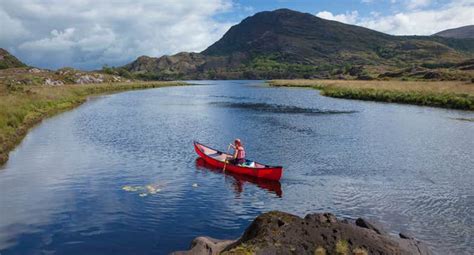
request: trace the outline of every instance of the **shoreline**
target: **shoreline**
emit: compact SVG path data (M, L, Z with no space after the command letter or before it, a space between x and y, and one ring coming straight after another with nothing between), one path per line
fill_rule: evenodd
M186 82L170 81L154 81L152 82L109 83L80 85L44 86L23 86L13 89L3 88L0 84L0 166L4 165L8 160L9 154L23 139L31 128L45 119L55 115L75 108L87 101L88 97L117 92L174 86L183 86L188 84Z
M465 82L455 81L438 82L430 81L371 81L349 80L270 80L266 83L274 87L288 87L311 88L316 89L321 91L321 95L336 98L395 103L434 107L452 109L474 111L474 84Z

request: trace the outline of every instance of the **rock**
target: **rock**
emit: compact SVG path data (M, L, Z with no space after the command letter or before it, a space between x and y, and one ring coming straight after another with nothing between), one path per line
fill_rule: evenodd
M103 76L99 74L100 75L95 76L86 74L87 75L82 75L78 77L75 81L75 83L80 84L87 84L96 83L100 83L104 82L103 77Z
M58 69L56 72L56 74L61 75L65 75L74 74L78 71L74 69L69 67L63 67L65 68Z
M374 231L379 234L387 234L380 225L374 222L369 222L369 221L362 218L358 218L355 222L356 225L360 227L370 229Z
M410 235L408 235L404 233L399 233L399 237L403 239L409 239L414 240L414 238L409 236Z
M113 77L112 75L112 82L121 82L122 80L123 79L119 76L114 75Z
M200 253L176 253L179 254L217 254L212 252L221 252L221 254L335 254L419 254L427 255L431 254L430 250L418 240L397 238L386 233L379 227L363 219L358 219L356 223L338 219L333 214L325 213L308 214L304 218L278 211L272 211L258 216L245 231L241 238L236 241L229 240L226 248L213 250L209 248L218 243L223 245L222 240L215 242L208 241L213 239L204 239L197 244L193 243L190 252L198 252L197 246Z
M179 251L171 253L171 255L217 255L221 253L224 249L236 241L237 240L221 240L215 239L208 237L196 237L192 242L189 251Z
M329 213L325 213L321 214L308 214L305 218L305 220L314 221L316 221L320 223L333 223L337 222L337 219L333 214Z
M27 71L30 73L40 73L43 71L37 68L32 68Z
M56 80L50 79L51 78L46 78L44 82L44 85L49 86L59 86L64 85L64 82Z

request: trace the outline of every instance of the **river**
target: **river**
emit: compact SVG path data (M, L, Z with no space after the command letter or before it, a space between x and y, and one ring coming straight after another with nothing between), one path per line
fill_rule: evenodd
M302 216L311 212L330 212L346 218L364 217L380 222L392 233L405 232L425 242L438 254L473 254L474 164L474 122L462 119L474 119L474 113L470 112L404 105L336 99L320 96L317 90L267 87L262 81L199 81L197 86L171 87L127 92L91 98L87 103L75 109L46 120L32 130L10 155L10 160L0 170L0 254L165 254L174 250L187 249L193 237L204 235L224 239L237 238L255 216L270 210L281 210ZM222 173L219 169L210 168L198 160L192 146L193 139L222 150L237 136L243 141L249 158L268 164L284 166L284 175L279 183L268 183Z

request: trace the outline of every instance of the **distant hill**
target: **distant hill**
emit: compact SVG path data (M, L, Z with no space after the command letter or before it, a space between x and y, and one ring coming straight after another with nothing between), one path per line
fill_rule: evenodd
M362 79L369 79L385 73L424 64L432 68L441 63L447 63L451 66L474 57L474 39L459 39L425 36L393 36L365 28L319 18L311 14L284 9L261 12L247 18L227 31L224 36L201 53L181 53L171 56L165 56L158 58L143 56L122 68L142 78L157 79L235 79L248 78L257 79L280 78L329 78L350 76ZM413 69L417 74L424 76L427 70Z
M4 49L0 48L0 87L4 85L8 86L27 85L42 85L57 86L67 84L78 84L101 83L127 82L131 81L130 79L116 75L104 73L82 71L71 68L62 68L56 71L34 67L30 67L23 63Z
M457 28L450 29L439 32L433 35L437 36L451 38L463 39L468 38L474 39L474 25L468 25L470 26L465 26Z
M9 53L9 52L2 48L0 48L0 69L14 68L17 67L26 67L26 65L19 60L14 56Z

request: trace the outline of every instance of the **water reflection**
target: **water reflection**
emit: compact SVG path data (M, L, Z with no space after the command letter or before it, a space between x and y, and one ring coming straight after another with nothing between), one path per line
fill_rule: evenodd
M235 193L239 195L244 191L244 187L247 183L251 183L262 189L274 194L281 198L283 196L283 192L281 187L281 183L279 181L275 181L265 180L249 176L243 175L238 174L227 171L223 172L221 168L215 167L207 163L201 158L196 158L196 168L199 170L212 172L218 174L224 174L233 178L233 185Z
M276 104L261 103L243 102L210 102L209 104L218 106L223 107L232 108L236 108L259 112L273 113L292 114L318 115L333 114L350 114L357 113L357 111L351 110L333 110L317 109L286 105ZM241 97L233 97L233 99L246 99Z

